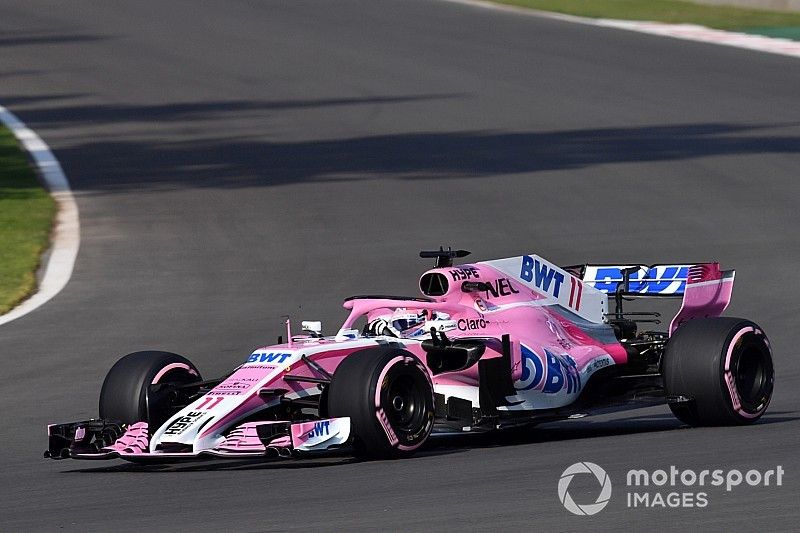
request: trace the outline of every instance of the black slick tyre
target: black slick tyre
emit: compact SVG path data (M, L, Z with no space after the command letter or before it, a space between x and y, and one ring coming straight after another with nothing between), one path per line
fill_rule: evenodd
M129 354L118 360L108 373L102 386L99 403L100 418L131 424L141 421L147 421L154 429L175 411L170 408L168 395L154 395L149 398L148 391L151 385L171 383L184 384L203 380L197 368L186 358L174 353L159 351L142 351Z
M669 406L679 420L693 426L709 426L750 424L759 419L767 409L772 396L774 380L774 369L769 341L761 328L750 320L724 317L691 320L677 329L668 342L664 356L662 371Z
M428 371L414 355L402 349L383 347L376 347L358 351L346 357L337 368L328 390L327 406L330 417L350 417L356 455L371 458L398 458L410 456L424 444L433 428L434 416L433 388Z

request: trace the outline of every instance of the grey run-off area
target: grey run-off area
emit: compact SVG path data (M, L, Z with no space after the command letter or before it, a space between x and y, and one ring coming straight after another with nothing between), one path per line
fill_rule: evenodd
M429 1L339 1L98 3L0 2L0 101L40 134L54 150L75 190L81 214L82 244L71 283L45 307L0 328L4 445L0 462L0 530L176 530L553 530L684 529L781 531L796 529L800 434L796 338L798 306L800 124L800 70L797 59ZM117 357L132 350L158 348L186 354L210 377L236 366L254 347L273 342L281 332L280 315L323 320L330 332L344 316L339 301L352 293L416 293L416 276L427 266L415 252L441 244L473 250L475 260L536 252L558 263L717 260L738 270L731 315L752 318L764 326L774 345L778 380L773 405L760 424L749 428L683 429L665 407L543 426L525 438L442 443L407 461L360 463L339 457L294 463L191 465L153 470L117 463L45 462L45 424L95 416L102 377ZM702 509L628 509L625 502L624 474L631 468L670 468L785 468L784 487L709 491L709 506ZM559 503L556 488L561 471L577 461L592 461L607 470L615 490L608 506L595 517L573 517Z

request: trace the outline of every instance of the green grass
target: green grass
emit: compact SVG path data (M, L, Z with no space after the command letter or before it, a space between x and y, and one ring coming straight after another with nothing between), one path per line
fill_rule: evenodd
M0 126L0 314L4 314L33 292L36 287L35 273L40 261L40 256L48 245L50 231L56 211L55 201L41 186L25 155L8 129Z
M500 3L593 18L602 18L652 21L670 23L691 23L724 30L757 30L775 28L800 27L800 14L760 10L714 5L705 5L675 0L494 0Z
M789 27L762 27L748 28L744 30L747 33L763 35L771 37L785 38L800 41L800 26L793 26Z

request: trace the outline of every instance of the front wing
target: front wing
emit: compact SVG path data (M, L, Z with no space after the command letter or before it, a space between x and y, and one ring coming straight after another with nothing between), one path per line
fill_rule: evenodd
M110 459L119 458L132 461L193 459L217 457L241 458L254 457L291 457L308 452L326 451L347 445L350 438L350 419L345 417L299 422L251 422L234 427L215 448L195 450L189 444L160 445L159 449L151 450L149 429L147 422L140 422L127 426L118 422L98 419L64 424L55 424L48 426L48 449L44 454L45 458L60 459Z

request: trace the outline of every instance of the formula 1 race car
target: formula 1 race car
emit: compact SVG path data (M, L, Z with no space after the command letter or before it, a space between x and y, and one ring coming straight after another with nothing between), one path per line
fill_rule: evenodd
M119 458L142 462L217 457L291 457L343 447L360 456L385 458L406 457L420 448L432 433L495 431L612 410L666 403L678 419L691 426L749 424L763 415L772 397L774 375L771 348L763 329L749 320L719 317L730 301L735 272L721 270L717 263L640 265L579 265L560 268L535 254L455 266L452 260L467 256L469 251L438 250L419 254L436 260L436 266L422 275L418 284L424 297L354 296L344 301L349 315L335 336L322 336L319 322L304 322L303 335L288 334L285 342L256 349L230 375L205 381L190 360L171 352L145 351L125 355L110 369L100 392L99 419L48 426L49 448L45 457L87 459ZM657 323L658 312L624 312L623 303L635 298L682 297L682 305L665 332L641 330L642 325Z

